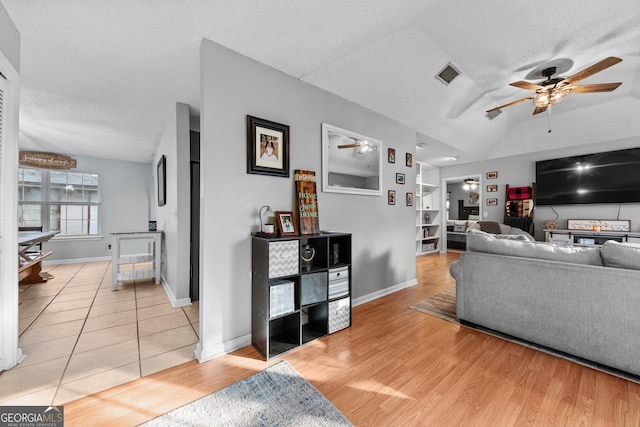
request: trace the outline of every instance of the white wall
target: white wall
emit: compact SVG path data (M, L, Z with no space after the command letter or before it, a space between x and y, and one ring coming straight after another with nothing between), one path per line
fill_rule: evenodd
M77 166L72 172L96 173L100 175L101 205L100 209L101 221L100 233L102 238L64 240L58 241L54 239L43 244L43 250L54 252L46 261L47 264L63 261L79 261L106 258L111 256L108 246L111 242L110 233L118 232L147 231L151 199L151 164L70 155L77 160Z
M0 371L11 368L24 357L18 345L18 272L16 267L17 241L17 193L19 98L20 77L19 72L20 44L20 35L1 3L0 5L0 70L7 80L2 79L2 89L4 93L3 124L2 140L0 147L0 308Z
M201 339L198 349L199 360L206 360L223 352L249 343L251 328L251 243L250 232L258 230L258 209L263 205L269 205L275 210L293 210L294 201L293 169L313 170L321 177L321 123L325 122L383 141L385 153L387 147L395 148L400 160L406 151L415 154L415 131L405 126L327 92L293 78L205 39L201 46L201 291L200 295ZM406 167L403 162L388 164L385 159L383 170L383 197L363 196L323 193L318 179L318 201L321 229L352 233L353 293L358 302L377 296L394 289L416 283L415 262L415 207L405 207L404 193L414 191L415 169ZM291 178L246 174L246 114L289 125L291 141ZM396 189L398 197L397 206L388 206L386 195L388 189ZM395 184L395 172L406 173L406 185Z
M162 258L162 281L173 306L189 305L190 250L190 133L189 105L177 103L164 131L155 153L153 165L153 192L151 200L152 215L157 222L158 230L163 231ZM158 207L157 198L157 163L164 154L166 158L166 204Z
M640 137L634 137L614 141L529 154L525 155L502 158L442 168L441 173L443 178L480 174L483 178L482 185L499 184L498 193L487 193L483 187L482 208L489 215L483 219L492 221L503 222L505 195L505 189L506 183L511 187L529 186L535 179L535 161L543 160L636 147L640 146ZM559 215L558 219L560 228L566 228L566 219L616 219L620 208L619 219L631 219L631 230L636 232L640 231L640 203L635 203L619 204L576 205L554 206ZM544 240L543 230L545 221L557 217L550 206L535 207L534 219L536 240ZM498 178L490 180L485 179L485 174L490 171L498 171ZM498 198L498 206L486 206L486 198Z

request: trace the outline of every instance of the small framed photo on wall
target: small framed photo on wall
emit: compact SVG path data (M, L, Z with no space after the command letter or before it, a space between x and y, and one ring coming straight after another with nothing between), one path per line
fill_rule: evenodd
M388 148L388 163L395 163L395 155L396 157L395 149L393 148Z
M247 133L247 173L286 177L290 177L289 166L289 126L247 115L246 117Z
M497 206L498 204L498 199L496 198L488 198L486 201L487 206Z
M395 205L395 198L396 194L395 190L389 190L388 193L388 204L391 205Z
M497 179L498 177L498 172L496 171L486 172L486 178L489 179Z
M487 188L487 192L497 192L498 190L498 186L496 185L487 185L486 190Z
M396 183L399 184L405 184L405 174L401 173L396 173Z
M407 192L406 195L406 205L409 206L413 206L413 193L409 192Z
M408 167L412 167L412 154L410 153L406 153L406 166Z

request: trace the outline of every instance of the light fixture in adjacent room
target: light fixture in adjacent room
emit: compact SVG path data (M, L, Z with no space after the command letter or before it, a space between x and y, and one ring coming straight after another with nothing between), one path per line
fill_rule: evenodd
M476 181L470 178L469 179L465 179L462 187L465 191L474 190L477 188L479 183Z

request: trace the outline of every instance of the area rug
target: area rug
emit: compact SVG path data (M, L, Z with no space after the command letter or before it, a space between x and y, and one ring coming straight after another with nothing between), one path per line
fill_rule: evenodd
M146 427L157 426L310 426L348 426L352 425L318 390L285 361L283 361L258 373L202 398L169 412L141 425Z
M440 293L434 295L409 307L411 308L449 321L455 323L459 323L456 314L456 287L451 287Z
M411 308L430 315L435 316L459 325L499 338L562 358L603 372L635 382L640 384L640 376L639 376L597 363L563 352L506 334L468 322L459 320L456 315L456 291L455 287L451 287L440 293L432 296L409 307Z

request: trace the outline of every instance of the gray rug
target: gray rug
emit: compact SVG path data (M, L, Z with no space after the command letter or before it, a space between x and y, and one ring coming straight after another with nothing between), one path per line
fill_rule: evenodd
M146 427L157 426L310 426L348 426L352 425L313 385L301 376L285 360L260 372L209 395L160 416L141 425Z
M432 296L411 306L410 308L428 314L435 316L454 323L459 323L459 322L456 316L456 287L451 287L442 292Z

